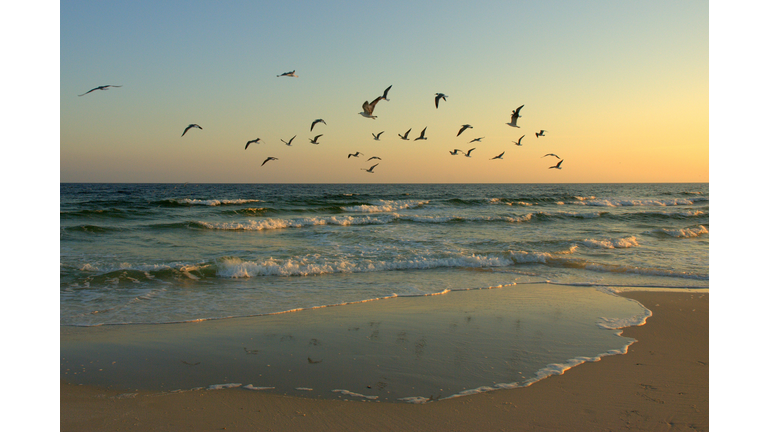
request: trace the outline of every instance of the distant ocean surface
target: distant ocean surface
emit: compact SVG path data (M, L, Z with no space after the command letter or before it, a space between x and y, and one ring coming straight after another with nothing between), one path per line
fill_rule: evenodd
M180 322L257 315L395 296L407 296L535 282L584 286L621 286L707 288L709 276L709 184L398 184L394 185L350 184L60 184L60 324L84 326L107 324Z

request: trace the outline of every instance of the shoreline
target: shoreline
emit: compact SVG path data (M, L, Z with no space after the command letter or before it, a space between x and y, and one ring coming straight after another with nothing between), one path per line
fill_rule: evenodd
M625 354L605 356L600 361L583 363L560 375L553 375L526 387L496 390L423 404L347 401L267 394L236 388L211 391L192 391L173 393L141 391L129 393L101 388L68 384L60 379L61 430L222 430L344 430L353 428L363 430L576 430L709 430L709 293L624 291L617 294L638 301L654 313L643 326L623 328L622 336L635 339Z

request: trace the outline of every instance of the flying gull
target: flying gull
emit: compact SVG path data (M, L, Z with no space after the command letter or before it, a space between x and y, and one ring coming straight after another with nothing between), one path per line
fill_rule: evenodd
M383 99L387 101L389 101L389 99L387 97L388 91L391 89L392 85L390 85L390 86L386 88L382 96Z
M381 158L376 156L372 156L374 157L371 157L367 160L369 161L374 159L381 160Z
M543 158L549 156L553 156L557 158L557 159L561 159L560 157L555 154L553 154L549 153L551 154L547 154L541 157Z
M182 138L190 128L197 128L203 130L201 129L203 128L196 124L190 124L190 125L186 127L182 135L181 134Z
M368 169L365 169L361 168L361 170L368 171L366 172L373 173L373 169L378 165L378 163L372 166Z
M376 119L377 116L374 116L373 113L375 106L384 96L379 96L370 103L366 101L362 104L363 111L359 113L361 115L367 118Z
M511 115L511 121L507 124L512 127L516 127L519 128L519 126L517 126L517 121L520 116L520 112L521 108L525 105L522 105L515 110L514 110L512 114Z
M458 137L465 129L472 128L472 126L468 124L464 124L460 129L457 134Z
M111 87L122 87L122 85L102 85L104 86L99 86L90 90L87 92L77 96L82 96L87 94L96 90L107 90Z
M438 108L439 99L446 100L447 95L446 95L442 93L436 93L435 101L436 109Z
M516 142L514 140L513 143L514 143L518 146L522 146L521 141L524 137L525 135L521 136Z
M276 76L278 77L286 76L293 77L297 77L299 76L295 74L295 70L289 72L285 72L279 75Z
M245 146L246 151L248 147L248 146L253 143L258 144L260 140L260 138L256 138L258 139L248 141Z
M351 157L359 157L361 155L365 155L363 154L358 151L357 152L353 154L349 154L348 157L348 158Z
M296 136L295 134L290 140L286 142L286 141L281 139L281 141L285 143L285 144L289 146L293 145L291 144L293 140Z
M408 140L408 135L410 132L412 128L411 128L403 135L401 134L397 134L404 140Z
M536 132L536 134L535 134L537 138L540 136L545 136L544 133L544 132L548 132L544 130L539 131L541 132Z
M372 136L373 134L375 140L380 140L380 135L383 134L384 131L383 131L376 134L372 133Z
M503 156L505 152L502 152L502 153L490 159L491 160L498 159L502 159L502 155Z
M464 153L464 152L458 149L454 149L453 151L449 151L450 154L453 155L457 155L459 152Z
M550 169L554 168L559 169L561 169L561 165L563 161L562 159L554 166L549 167Z
M476 138L470 141L469 143L476 142L481 142L481 140L485 137L478 137L480 138Z
M319 137L323 136L324 135L320 134L316 136L313 139L309 139L312 144L319 144L319 142L317 141Z
M426 126L422 131L419 137L418 137L413 140L425 140L428 138L426 137L425 136L425 132L427 128Z
M269 157L265 159L261 166L262 166L268 162L268 161L273 160L278 160L278 158L274 157Z
M469 150L465 153L466 158L467 157L471 157L470 154L474 149L475 151L475 148L473 148Z
M317 119L312 122L310 130L312 131L314 127L317 123L322 123L327 125L323 119Z

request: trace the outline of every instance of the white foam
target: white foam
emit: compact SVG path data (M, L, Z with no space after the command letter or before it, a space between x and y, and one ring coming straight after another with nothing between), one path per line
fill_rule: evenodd
M368 205L362 205L347 207L342 207L342 210L350 212L372 213L377 212L389 212L418 207L429 203L429 201L409 200L394 201L392 200L379 200L378 204Z
M636 237L630 235L630 237L615 239L605 239L601 240L587 239L582 241L582 245L583 244L590 247L599 248L611 249L618 248L627 248L639 246Z
M702 225L693 228L671 229L657 229L647 233L653 233L653 232L666 234L672 237L681 238L692 238L697 237L701 235L709 233L708 229Z
M204 200L183 198L185 199L172 199L169 201L183 204L194 205L212 206L229 205L243 204L248 203L258 202L261 200L253 199L246 199L220 200L212 199Z
M349 396L363 398L367 399L372 400L378 399L378 396L362 395L364 394L357 393L342 389L333 389L332 392L339 393Z
M580 205L613 207L636 206L669 206L692 205L694 200L683 198L659 199L641 199L619 198L603 198L599 199L592 197L589 199L579 199L569 204Z
M211 385L207 387L207 390L217 390L229 388L236 388L242 386L242 384L240 383L228 383L226 384L219 384Z
M253 384L249 384L241 387L244 389L255 391L270 390L275 389L275 387L263 387L265 386L258 387L251 385Z

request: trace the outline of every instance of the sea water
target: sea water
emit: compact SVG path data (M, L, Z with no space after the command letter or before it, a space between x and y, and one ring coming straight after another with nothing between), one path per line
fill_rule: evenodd
M60 200L60 324L66 326L175 323L255 316L392 297L421 296L464 290L541 283L591 295L595 289L623 287L707 289L708 285L709 184L354 184L187 184L62 184ZM540 304L553 295L549 289ZM619 351L628 344L616 343Z

